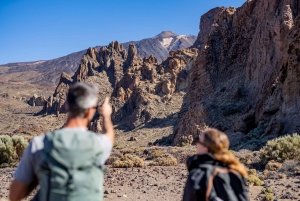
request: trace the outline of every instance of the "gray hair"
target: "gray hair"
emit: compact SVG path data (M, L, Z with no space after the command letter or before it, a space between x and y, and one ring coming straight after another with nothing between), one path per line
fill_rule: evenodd
M70 112L72 116L79 116L84 115L87 109L94 107L97 104L98 100L98 91L99 91L97 86L88 84L86 83L78 82L70 86L69 91L67 97L67 101L69 109L69 113Z

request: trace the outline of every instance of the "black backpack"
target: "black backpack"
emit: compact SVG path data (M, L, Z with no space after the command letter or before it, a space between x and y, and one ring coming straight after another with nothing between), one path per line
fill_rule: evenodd
M244 178L237 172L226 167L223 167L210 164L202 164L198 166L203 170L205 170L206 184L205 201L249 201L247 193L248 191L246 187L246 183Z

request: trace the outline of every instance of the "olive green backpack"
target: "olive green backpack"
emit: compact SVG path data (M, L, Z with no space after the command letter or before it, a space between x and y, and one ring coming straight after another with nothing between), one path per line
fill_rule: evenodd
M38 200L43 201L103 201L103 170L99 162L99 156L101 153L101 147L100 147L95 133L88 131L83 132L66 130L59 130L53 132L47 133L44 140L44 148L41 155L41 162L37 172L39 180L40 189L38 193Z

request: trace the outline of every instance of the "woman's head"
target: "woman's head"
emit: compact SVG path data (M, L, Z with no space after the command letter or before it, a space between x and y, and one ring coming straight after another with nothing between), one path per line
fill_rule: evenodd
M196 150L197 154L200 154L209 153L213 154L218 161L220 161L225 164L231 169L235 170L245 177L247 176L247 172L245 166L239 162L239 161L233 154L228 152L229 144L229 140L226 134L216 129L210 128L203 130L202 132L199 128L198 131L198 136L196 139L196 146L197 146Z
M199 154L203 153L207 153L209 152L213 154L217 154L227 152L227 151L229 147L229 142L228 138L226 134L216 129L210 128L208 128L201 132L200 131L198 132L199 134L196 139L196 145L197 147L196 152Z

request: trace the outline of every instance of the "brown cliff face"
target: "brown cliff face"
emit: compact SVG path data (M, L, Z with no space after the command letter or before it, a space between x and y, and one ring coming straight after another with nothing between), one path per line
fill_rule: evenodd
M179 101L176 105L181 105L183 96L187 86L187 75L198 53L197 49L191 49L172 51L169 58L160 65L158 63L156 58L152 55L148 58L141 59L134 45L130 45L127 52L122 45L116 41L111 43L106 47L102 47L99 51L94 48L89 48L81 61L79 67L72 78L63 73L54 94L48 100L45 104L44 112L57 114L66 112L66 108L65 103L68 89L71 84L78 81L96 84L100 89L99 98L101 102L107 96L111 96L111 100L113 107L113 121L125 129L132 129L154 119L165 118L167 114L164 112L166 107L172 107L172 96L176 93L176 97ZM101 120L98 115L90 125L90 129L98 132L101 128Z
M197 48L200 50L203 48L203 44L206 42L204 41L207 35L209 34L211 27L212 26L217 15L222 12L225 8L221 7L217 7L212 9L203 15L201 16L200 21L199 29L200 31L194 44L192 47Z
M271 0L253 0L247 2L241 7L236 9L232 8L224 9L217 15L209 33L204 40L203 49L199 54L195 65L190 73L188 89L180 115L180 122L174 130L173 140L174 144L181 144L183 137L195 133L197 125L201 128L208 126L216 127L228 133L241 132L245 134L248 139L257 139L263 136L276 136L282 134L300 131L299 112L298 102L299 98L299 55L299 41L300 17L296 18L300 13L300 3L296 0L285 0L281 1Z

